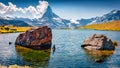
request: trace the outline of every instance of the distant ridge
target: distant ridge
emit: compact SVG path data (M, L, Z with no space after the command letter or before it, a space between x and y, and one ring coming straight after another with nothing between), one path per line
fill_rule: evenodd
M79 24L82 26L83 26L91 24L94 24L108 22L118 20L120 20L120 10L112 10L112 11L108 13L103 15L102 17L97 17L88 19L84 19L76 20L81 23Z

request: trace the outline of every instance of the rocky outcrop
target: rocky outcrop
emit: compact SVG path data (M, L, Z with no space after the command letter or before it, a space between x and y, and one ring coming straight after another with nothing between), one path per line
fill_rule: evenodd
M99 34L94 34L92 35L84 41L82 45L80 46L82 47L89 50L114 50L115 48L115 47L112 42L111 39L107 38L105 35Z
M37 28L33 28L29 30L28 30L24 33L20 34L17 38L15 43L16 45L20 45L26 47L34 49L47 49L51 48L52 40L52 33L51 29L46 26L44 26Z

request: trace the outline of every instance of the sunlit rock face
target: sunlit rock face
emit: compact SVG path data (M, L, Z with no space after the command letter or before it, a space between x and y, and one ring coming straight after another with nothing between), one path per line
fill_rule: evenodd
M84 41L82 45L80 46L82 47L89 50L114 50L115 48L115 47L112 42L111 39L107 38L105 35L99 34L94 34L92 35Z
M17 38L15 43L16 45L20 45L26 47L34 49L47 49L51 48L52 40L52 33L51 29L46 26L44 26L37 28L33 28L29 30L24 33L20 34Z

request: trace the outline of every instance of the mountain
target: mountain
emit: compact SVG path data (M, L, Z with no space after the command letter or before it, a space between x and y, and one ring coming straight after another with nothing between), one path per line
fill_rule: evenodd
M17 20L10 20L4 19L0 19L0 25L7 25L20 26L28 26L30 25L24 22L25 21Z
M71 23L69 22L71 21L67 20L61 18L53 12L50 6L48 6L46 10L46 11L42 17L43 18L40 18L36 20L39 24L39 25L38 24L34 26L37 26L41 26L46 25L52 28L64 28L68 27L68 23ZM34 19L34 21L35 21L35 20ZM33 23L33 25L34 25L34 24Z
M108 22L116 20L120 20L120 10L114 10L110 12L106 14L105 14L101 17L96 17L88 19L84 19L76 20L81 23L79 24L82 26L83 26L91 24L95 24L100 23Z
M7 18L7 24L15 25L18 24L17 21L22 21L18 23L21 24L21 22L27 23L28 24L32 26L44 26L46 25L52 28L65 28L69 27L69 24L71 24L72 27L72 25L70 21L70 20L63 19L61 18L53 12L48 2L46 1L41 1L40 0L39 5L35 6L37 7L30 6L27 8L21 9L23 8L17 8L16 5L11 4L13 3L9 3L9 6L5 6L5 5L0 3L0 7L1 6L3 7L1 8L0 9L2 12L0 12L0 15L3 19L0 19L4 21L4 17L5 18ZM12 12L9 11L4 8L10 8ZM0 24L4 25L2 24L6 25L5 23L1 21ZM14 22L15 23L11 23L11 19L12 21L16 21L16 23ZM24 25L26 25L25 23ZM6 10L3 10L4 9Z
M84 26L93 21L95 19L93 18L89 19L84 19L76 20L79 22L80 26Z
M83 26L91 24L94 24L107 22L115 20L120 20L120 10L114 10L107 14L105 14L101 17L96 17L88 19L72 20L63 19L53 12L48 2L46 1L39 1L39 4L38 5L34 7L35 6L30 6L26 8L19 8L15 5L11 3L8 3L8 5L6 5L2 3L0 3L0 25L5 25L10 24L8 25L23 26L28 26L26 25L35 26L48 26L52 28L74 28L78 26Z
M37 19L21 18L13 18L13 20L21 20L28 23L29 25L36 26L45 26L46 25L52 28L67 28L69 23L70 23L70 21L65 19L60 18L59 16L54 13L53 12L50 6L48 6L42 17Z

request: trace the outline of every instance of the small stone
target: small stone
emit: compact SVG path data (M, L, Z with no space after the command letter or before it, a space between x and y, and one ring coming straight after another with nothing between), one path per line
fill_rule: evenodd
M13 42L9 42L9 45L13 44L11 43Z
M100 63L102 63L104 61L100 59L95 59L95 62Z

